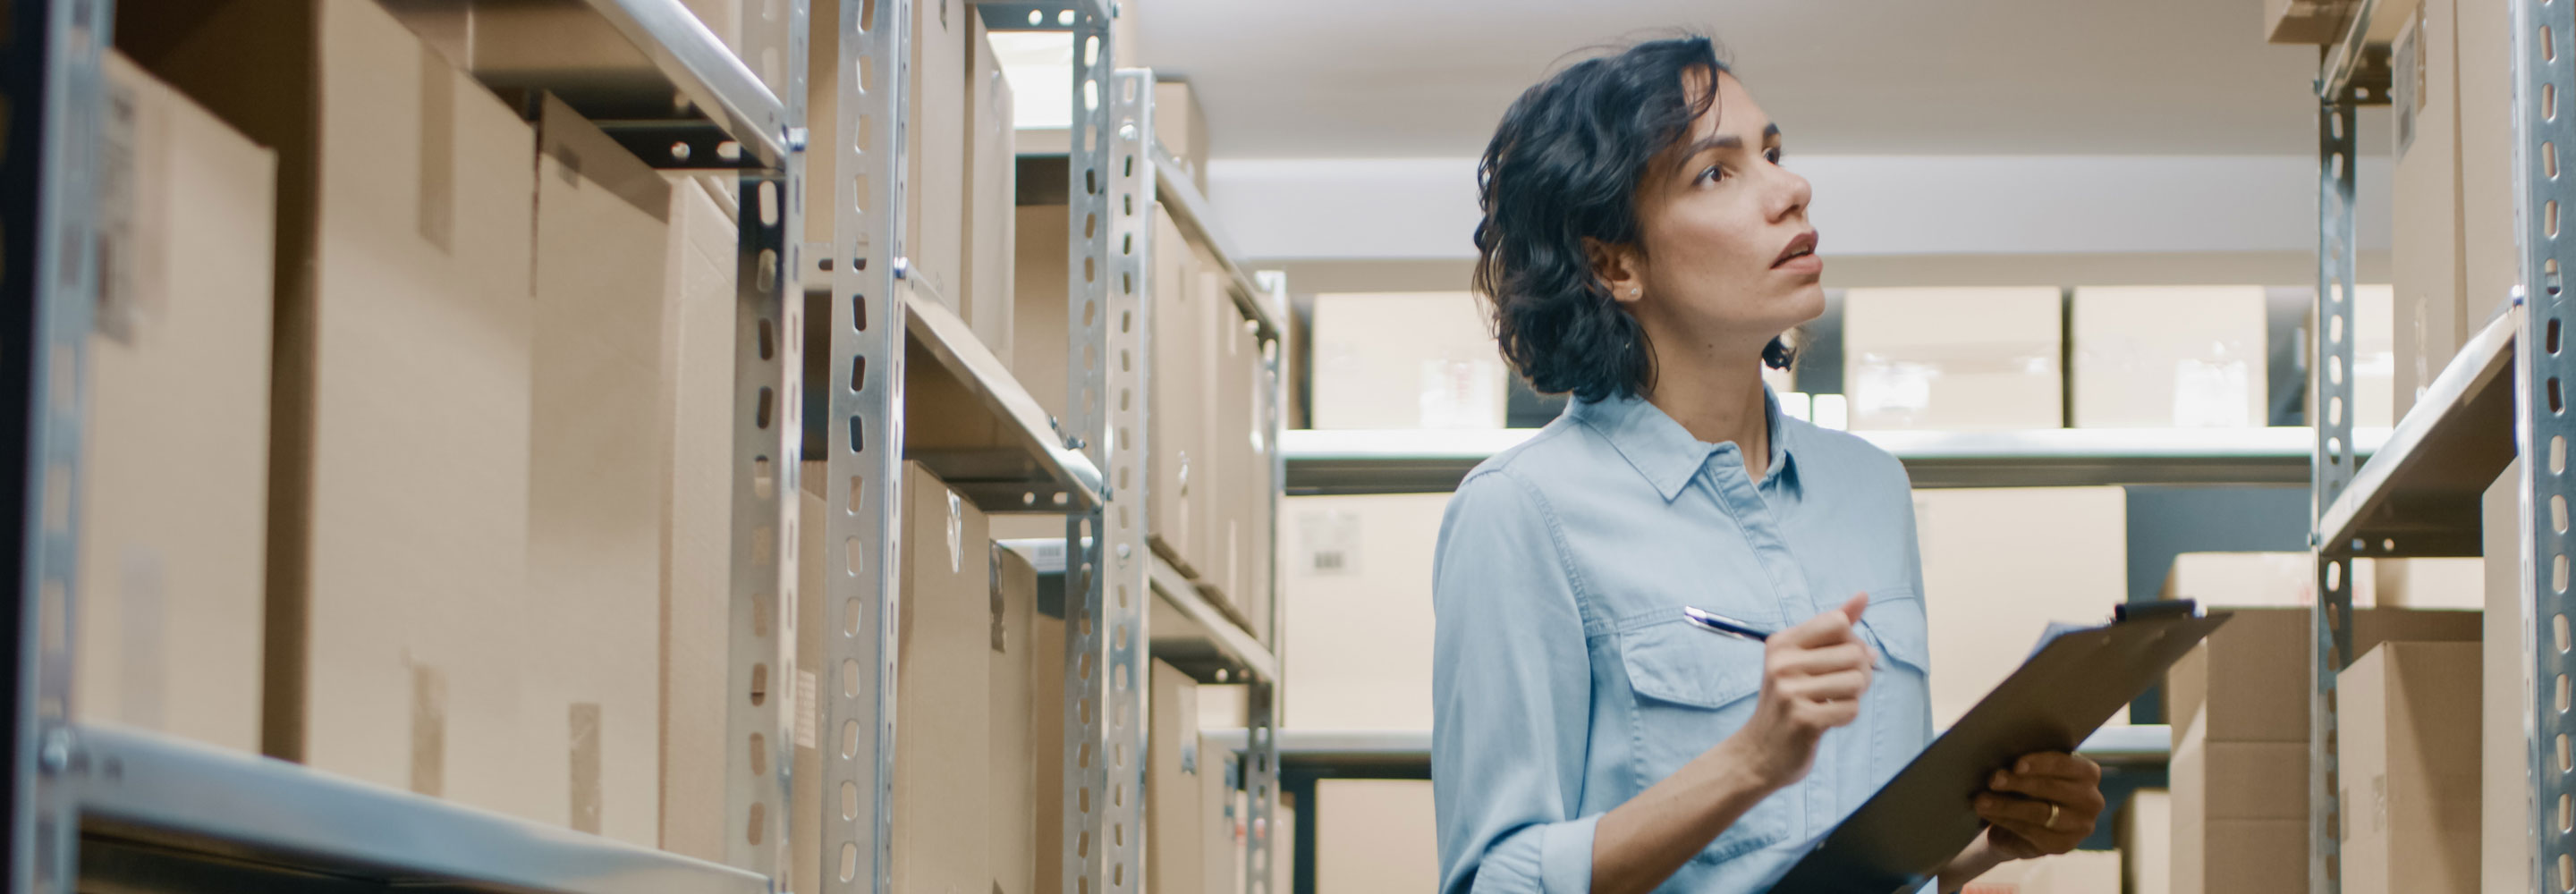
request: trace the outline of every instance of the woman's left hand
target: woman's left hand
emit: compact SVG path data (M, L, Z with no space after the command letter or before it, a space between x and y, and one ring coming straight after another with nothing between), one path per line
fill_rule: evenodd
M2101 769L2094 761L2058 751L2025 755L2011 767L1997 772L1989 779L1989 790L1977 796L1974 807L1978 816L1991 824L1986 838L1998 856L2017 860L2070 852L2094 831L2096 821L2106 804L2100 789Z

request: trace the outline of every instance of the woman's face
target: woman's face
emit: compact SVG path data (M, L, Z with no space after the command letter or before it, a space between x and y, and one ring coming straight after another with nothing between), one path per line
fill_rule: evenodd
M1806 179L1779 166L1782 135L1734 76L1719 75L1717 101L1692 126L1681 145L1657 157L1640 184L1637 199L1644 251L1618 251L1608 274L1614 296L1639 318L1660 349L1744 354L1749 362L1774 337L1823 313L1822 258L1814 253L1816 233L1806 218L1811 189ZM1687 87L1693 96L1706 89L1705 77L1694 75Z

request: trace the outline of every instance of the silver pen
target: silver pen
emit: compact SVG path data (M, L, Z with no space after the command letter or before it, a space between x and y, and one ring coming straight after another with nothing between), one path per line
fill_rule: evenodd
M1699 629L1715 634L1758 643L1766 642L1770 634L1743 622L1694 607L1685 606L1681 609L1685 619ZM1879 669L1881 665L1876 654L1876 649L1872 649L1872 669Z

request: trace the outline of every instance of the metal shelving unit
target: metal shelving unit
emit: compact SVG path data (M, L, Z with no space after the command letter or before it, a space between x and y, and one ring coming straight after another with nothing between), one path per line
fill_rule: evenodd
M2013 487L2133 484L2286 484L2306 481L2313 437L2307 428L2098 430L2060 429L2008 432L1857 432L1858 436L1900 458L1917 487ZM1286 490L1293 495L1450 492L1474 465L1531 437L1536 429L1368 431L1293 430L1285 433ZM2362 431L2357 436L2364 454L2391 436L2385 431Z
M2576 199L2557 175L2561 143L2576 141L2556 102L2559 93L2576 87L2569 69L2569 33L2576 28L2567 0L2512 0L2513 112L2521 277L2507 311L2474 334L2366 463L2357 454L2347 408L2353 405L2352 305L2357 247L2354 220L2357 107L2391 101L2386 44L2395 26L2376 20L2377 0L2362 0L2355 8L2341 41L2327 49L2314 86L2319 104L2320 187L2315 390L2319 410L2312 463L2318 603L2312 657L2309 887L2316 894L2340 891L2335 675L2353 660L2349 560L2364 557L2459 556L2480 554L2478 509L2484 491L2515 456L2550 458L2525 464L2520 629L2533 676L2526 720L2531 854L2526 890L2576 891L2576 853L2571 853L2569 741L2567 612L2565 502L2576 483L2565 475L2565 439L2571 432L2561 385L2573 372L2559 340L2567 308L2559 271L2576 253L2558 241L2559 204Z
M772 398L795 391L797 311L782 299L796 256L784 237L800 220L791 196L801 175L805 6L801 0L755 0L744 8L745 51L788 60L777 79L766 83L676 0L598 0L552 9L551 25L622 35L633 58L602 71L477 72L490 86L548 89L567 96L654 167L737 171L739 208L736 396L741 412L734 459L734 599L754 610L735 613L730 728L767 732L775 754L730 753L732 866L721 866L357 782L275 760L212 750L151 733L81 726L69 718L70 616L85 360L101 259L91 239L103 55L112 42L110 0L12 3L0 83L12 119L0 188L11 300L0 303L0 354L17 359L6 393L9 464L27 471L10 488L19 602L13 650L10 891L72 891L76 878L92 885L206 883L297 889L412 884L541 892L764 892L783 867L790 718L780 701L751 697L754 669L793 656L752 612L790 610L772 597L795 582L790 557L768 549L789 518L799 423L793 397L772 414ZM472 7L483 29L522 27L507 3Z

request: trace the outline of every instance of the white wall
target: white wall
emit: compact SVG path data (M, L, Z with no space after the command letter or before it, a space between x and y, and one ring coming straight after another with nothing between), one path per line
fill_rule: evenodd
M1789 166L1810 178L1817 194L1812 214L1828 256L2315 251L2317 164L2312 156L1812 156L1791 158ZM1216 159L1209 164L1210 195L1223 226L1246 257L1267 260L1472 258L1471 230L1477 221L1473 158L1427 159ZM2360 167L2359 233L2363 251L2385 249L2389 242L2388 161L2365 158Z

